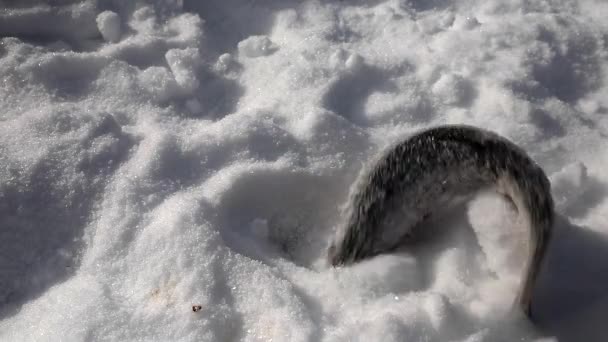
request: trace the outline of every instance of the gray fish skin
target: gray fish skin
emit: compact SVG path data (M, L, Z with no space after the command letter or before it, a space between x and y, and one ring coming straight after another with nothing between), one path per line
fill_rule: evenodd
M549 181L541 168L520 148L513 143L493 132L470 126L460 125L443 125L422 131L395 145L384 153L372 168L361 177L351 193L346 213L346 220L338 227L335 237L328 250L328 262L334 266L348 265L384 253L389 253L411 234L414 226L455 199L470 197L482 189L492 187L509 198L522 216L529 232L529 252L516 302L526 315L531 316L532 290L543 260L551 234L554 217L554 208Z

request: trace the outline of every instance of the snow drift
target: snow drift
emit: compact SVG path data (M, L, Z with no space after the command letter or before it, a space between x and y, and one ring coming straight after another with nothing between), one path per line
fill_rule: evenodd
M608 175L608 91L607 78L608 6L599 0L419 1L127 1L1 2L0 29L0 340L11 341L173 340L178 341L510 341L545 337L561 341L602 341L608 332L603 318L608 314ZM510 233L516 214L498 197L488 193L430 223L428 243L403 253L382 256L349 268L331 269L325 263L325 248L352 182L360 171L382 148L424 127L445 123L464 123L491 129L521 145L550 175L558 213L554 236L533 303L537 326L508 312L519 272L511 262L517 255Z

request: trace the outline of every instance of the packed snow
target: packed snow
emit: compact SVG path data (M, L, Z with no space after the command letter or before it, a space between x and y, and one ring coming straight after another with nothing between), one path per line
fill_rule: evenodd
M0 1L0 341L606 341L608 334L608 173L608 4L602 0L493 0L253 1L235 0L67 1ZM493 130L520 145L542 166L551 180L557 215L554 233L533 299L534 324L511 309L523 262L518 215L505 199L489 191L430 220L419 245L348 267L332 268L326 264L326 247L342 214L351 185L382 149L424 128L447 123L463 123Z

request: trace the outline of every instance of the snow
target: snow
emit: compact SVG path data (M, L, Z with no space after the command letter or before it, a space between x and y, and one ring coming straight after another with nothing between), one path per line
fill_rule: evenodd
M120 25L121 25L119 16L115 13L111 11L104 11L98 15L96 19L99 31L105 40L111 42L118 42L121 36L121 32Z
M239 53L247 57L255 58L256 57L266 56L272 54L277 48L275 44L266 36L251 36L246 39L238 43L238 49Z
M167 62L176 82L183 90L186 96L195 91L199 86L199 81L196 76L198 67L197 63L201 60L197 48L187 48L185 49L172 49L168 51L165 56Z
M0 341L233 341L515 341L603 341L608 332L604 322L608 309L608 175L603 171L608 162L608 43L607 5L600 0L344 1L118 1L90 0L79 2L2 2L0 17L0 249ZM502 197L489 192L430 221L418 245L348 267L328 268L325 252L353 181L383 148L422 128L444 123L464 123L490 129L512 139L541 164L551 181L558 214L553 237L535 292L533 308L536 324L510 310L519 279L522 259L516 211Z

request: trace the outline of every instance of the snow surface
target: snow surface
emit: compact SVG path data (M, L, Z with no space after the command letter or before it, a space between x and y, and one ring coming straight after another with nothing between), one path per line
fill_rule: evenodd
M465 341L606 341L608 305L608 120L608 3L598 0L243 1L231 0L130 2L94 0L78 2L1 1L0 20L0 280L0 341ZM325 263L325 250L349 190L361 169L384 147L420 129L442 123L466 123L494 130L524 147L551 177L558 214L554 237L532 303L536 326L509 310L519 278L521 242L516 237L517 217L510 205L495 194L481 194L473 202L433 219L421 244L398 254L382 256L347 268L331 269Z

